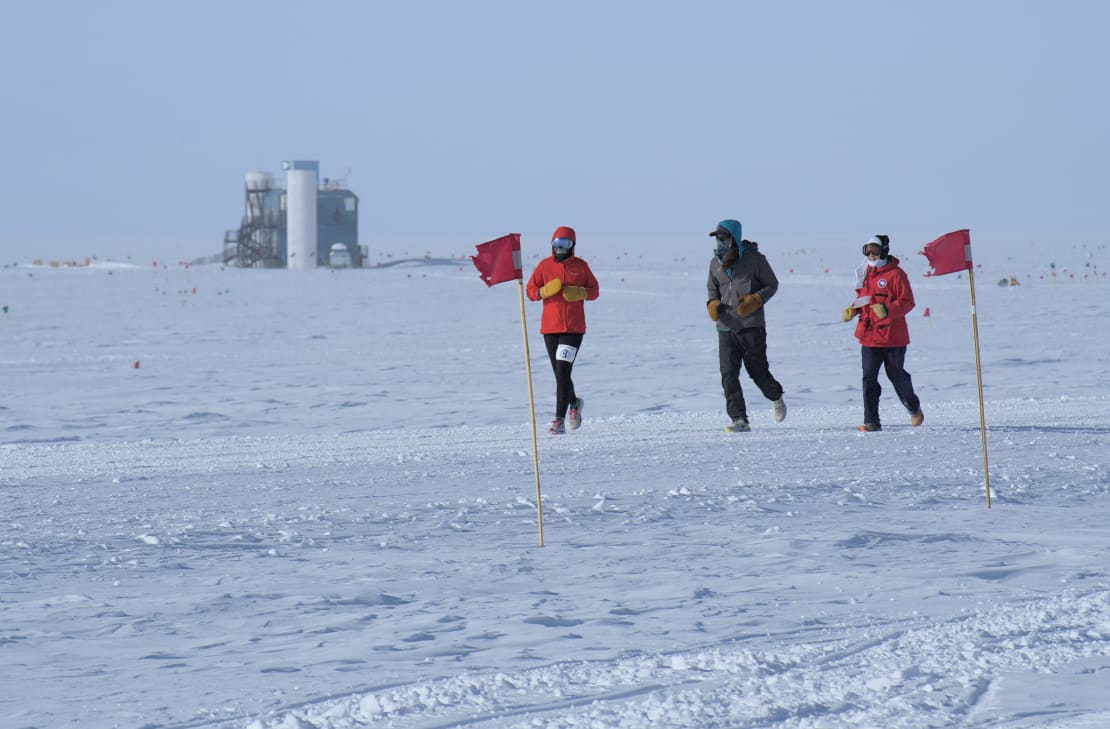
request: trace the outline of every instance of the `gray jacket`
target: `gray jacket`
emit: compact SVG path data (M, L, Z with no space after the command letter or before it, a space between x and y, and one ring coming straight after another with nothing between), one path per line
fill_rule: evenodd
M715 256L710 260L707 287L708 302L718 298L721 302L717 324L718 331L737 331L749 328L766 328L763 306L742 319L735 310L742 296L759 292L765 305L777 292L778 280L765 256L759 252L757 243L749 242L740 249L741 255L726 268Z

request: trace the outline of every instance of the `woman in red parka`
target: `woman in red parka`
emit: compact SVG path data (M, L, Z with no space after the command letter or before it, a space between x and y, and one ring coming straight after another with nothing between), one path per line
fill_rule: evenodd
M555 418L548 429L551 434L563 434L567 428L574 430L580 426L583 400L577 396L571 376L572 368L586 329L584 301L597 299L599 295L598 282L586 262L575 256L576 236L573 228L562 226L556 229L552 237L552 256L541 260L530 277L527 288L527 296L534 301L544 300L540 331L543 335L556 380L556 405Z
M876 234L862 246L867 263L860 268L857 283L857 300L842 313L843 321L849 321L858 314L855 336L861 344L862 382L864 405L864 423L858 429L865 432L881 430L879 407L881 387L878 381L878 370L883 366L903 406L909 411L911 425L918 426L924 421L919 399L914 390L910 373L905 370L904 365L909 338L906 315L916 306L908 277L899 266L899 259L889 254L889 236Z

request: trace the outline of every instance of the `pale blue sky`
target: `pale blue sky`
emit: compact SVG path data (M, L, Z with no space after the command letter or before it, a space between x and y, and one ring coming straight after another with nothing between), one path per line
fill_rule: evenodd
M568 224L595 234L703 232L723 217L736 217L762 235L885 230L946 231L958 228L1021 233L1107 231L1108 97L1110 3L1098 0L874 2L487 2L355 2L46 0L2 5L0 138L4 140L5 173L0 179L0 245L27 239L189 238L212 243L198 254L219 250L224 230L238 226L245 172L278 169L282 159L319 159L322 176L343 177L361 198L360 238L411 233L496 235Z

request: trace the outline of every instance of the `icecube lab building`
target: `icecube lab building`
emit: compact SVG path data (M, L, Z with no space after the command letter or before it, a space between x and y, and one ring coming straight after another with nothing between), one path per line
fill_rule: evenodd
M225 232L223 258L225 263L242 267L304 270L328 265L330 253L337 243L346 247L353 267L362 267L367 251L358 245L358 197L346 187L346 181L319 180L319 163L313 160L290 160L281 163L286 176L282 181L270 172L252 171L245 175L245 208L240 228Z

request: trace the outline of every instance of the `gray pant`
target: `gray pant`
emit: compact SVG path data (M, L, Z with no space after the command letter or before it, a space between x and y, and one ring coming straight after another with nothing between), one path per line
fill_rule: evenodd
M741 364L761 392L768 400L775 401L782 397L783 389L780 383L771 374L766 354L766 330L762 328L748 328L738 331L719 331L719 351L721 382L726 400L726 410L730 418L734 420L740 418L747 420L746 405L739 378Z

